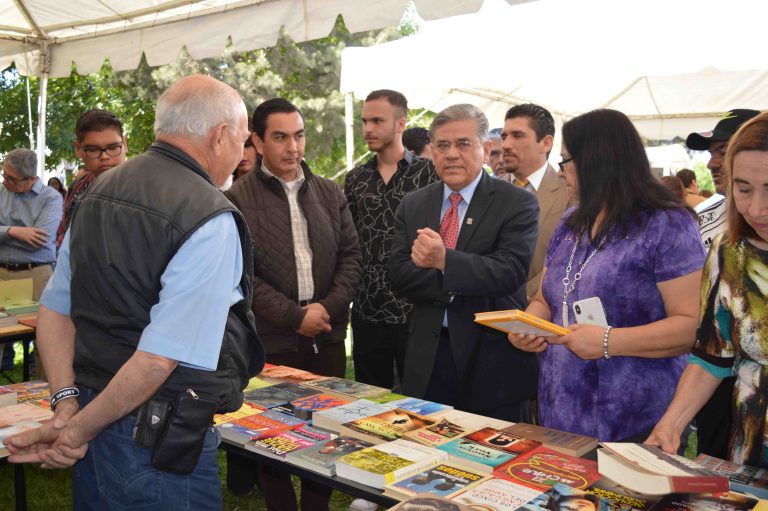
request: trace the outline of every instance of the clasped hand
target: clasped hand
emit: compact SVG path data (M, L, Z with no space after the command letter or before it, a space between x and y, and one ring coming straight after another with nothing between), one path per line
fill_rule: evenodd
M41 463L42 468L63 468L72 466L87 454L89 438L84 438L73 419L78 411L77 401L73 399L67 399L59 403L53 419L42 426L7 438L4 442L10 454L9 461L13 463Z
M417 238L415 239L412 247L411 258L414 264L420 268L435 268L444 271L445 263L446 249L440 234L429 228L417 229Z
M512 333L508 334L508 339L511 344L522 351L540 353L546 350L550 344L562 344L579 357L585 360L597 359L603 356L603 337L605 328L593 325L574 324L567 327L572 332L562 336L551 336L521 335Z
M311 303L303 307L306 313L298 331L302 335L306 337L314 337L323 332L331 332L330 317L327 311L323 305L319 303Z

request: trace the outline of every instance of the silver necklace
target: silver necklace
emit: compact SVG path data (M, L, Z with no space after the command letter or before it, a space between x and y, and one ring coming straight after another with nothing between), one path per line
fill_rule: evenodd
M601 238L593 252L589 255L579 269L573 276L573 281L570 277L575 253L580 243L581 237L584 230L581 230L577 236L566 268L566 274L562 280L563 286L562 319L562 326L568 327L568 297L574 291L577 284L581 278L584 270L593 257L600 251L609 236L610 232Z

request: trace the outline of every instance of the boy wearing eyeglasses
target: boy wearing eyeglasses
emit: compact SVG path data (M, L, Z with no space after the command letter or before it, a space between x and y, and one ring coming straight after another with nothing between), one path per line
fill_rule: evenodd
M87 111L81 115L76 124L74 145L75 153L82 162L85 173L71 184L65 200L63 216L56 237L56 247L59 248L72 220L72 215L79 200L98 176L124 162L126 158L127 143L123 133L122 123L115 114L105 110L95 109Z

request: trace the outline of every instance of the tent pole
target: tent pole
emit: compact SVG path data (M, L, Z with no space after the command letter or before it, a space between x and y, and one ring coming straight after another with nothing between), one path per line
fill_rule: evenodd
M25 76L26 88L27 102L28 124L28 130L29 148L33 150L35 149L35 138L33 132L32 111L31 102L30 81L29 76Z
M351 170L354 165L354 118L354 92L347 92L345 95L345 121L346 135L345 139L346 145L346 163L347 171Z
M38 102L37 148L38 164L38 174L42 180L45 167L46 128L47 94L47 89L49 74L50 55L47 41L43 41L41 47L40 64L41 68L40 73L41 80L40 87L40 92Z

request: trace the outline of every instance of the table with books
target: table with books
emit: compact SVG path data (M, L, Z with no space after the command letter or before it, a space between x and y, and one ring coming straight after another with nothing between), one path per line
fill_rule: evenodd
M30 316L26 316L16 319L17 323L9 326L0 326L0 344L11 345L16 342L21 342L23 349L23 380L28 382L30 375L30 343L35 340L36 334L36 314ZM7 380L9 378L4 374Z
M522 510L574 511L565 501L580 501L579 511L670 511L714 509L732 511L757 509L758 499L726 491L736 489L762 497L768 495L768 478L763 471L724 462L716 467L712 458L698 460L718 472L708 470L685 458L667 455L653 447L624 443L605 443L600 450L594 438L523 423L517 424L456 410L448 406L394 394L387 390L337 378L326 378L292 368L268 365L259 377L252 379L245 393L245 404L239 411L215 418L226 450L246 454L258 462L285 467L288 471L387 507L404 500L402 509L481 509L489 511ZM751 483L736 485L737 479L743 482L751 476ZM419 499L419 503L405 504L410 499ZM441 504L425 502L449 499Z

